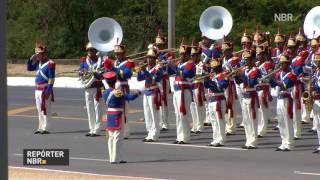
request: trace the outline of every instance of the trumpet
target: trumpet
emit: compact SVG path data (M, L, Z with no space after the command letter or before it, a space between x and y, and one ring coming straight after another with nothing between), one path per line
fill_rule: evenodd
M234 56L245 51L247 49L243 49L236 52L233 52L233 54ZM262 43L257 46L267 45L270 43L267 41L266 41Z
M278 68L274 70L270 73L268 75L264 76L259 80L260 82L261 83L268 79L274 74L280 71L281 69L281 67Z
M164 66L170 65L168 64L179 60L181 59L179 58L175 58L175 59L164 61L156 61L156 66L158 66L160 68ZM135 72L137 72L141 71L142 68L147 66L149 64L145 62L140 65L136 67L135 68Z
M195 77L194 81L200 81L205 79L211 76L211 73L208 73L198 76Z

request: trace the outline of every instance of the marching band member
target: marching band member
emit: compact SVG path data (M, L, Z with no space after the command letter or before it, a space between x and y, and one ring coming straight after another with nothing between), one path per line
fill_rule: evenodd
M298 54L296 54L297 52L297 44L295 38L293 34L293 32L291 32L288 40L287 43L286 49L284 50L283 54L285 53L288 57L290 62L291 62L293 58Z
M304 103L302 103L302 99L301 96L305 89L303 82L302 83L301 78L303 78L305 73L304 72L305 66L304 62L308 55L308 53L305 49L299 52L299 55L294 58L293 58L290 66L293 72L298 78L298 79L295 83L293 88L292 95L294 103L293 111L294 135L294 139L300 139L301 137L301 109L305 109L306 111L306 107Z
M281 66L281 71L278 72L275 77L270 79L270 83L272 87L278 87L279 91L277 99L277 112L278 122L280 134L282 141L280 146L275 151L290 151L293 147L293 139L294 135L293 124L293 99L290 91L294 85L297 80L297 76L291 71L290 66L290 62L289 57L285 55L281 55L279 62Z
M271 58L274 63L274 64L278 64L279 63L279 59L280 55L284 52L285 39L285 35L280 32L280 28L278 28L278 31L276 35L275 34L274 42L276 45L276 47L272 48L271 53Z
M247 52L247 50L243 52L243 57L246 64L236 76L236 81L239 85L239 83L243 82L243 99L242 103L243 113L243 118L246 137L246 142L243 148L246 149L257 149L257 109L259 106L258 96L255 88L258 83L258 79L261 77L261 73L259 69L255 66L254 59L255 52L251 50Z
M256 87L256 88L258 95L260 104L260 108L257 110L259 111L257 121L258 119L258 137L263 137L266 133L267 128L268 120L270 116L270 103L272 100L271 92L270 88L270 84L265 82L260 82ZM263 75L267 75L273 68L273 63L272 61L268 59L267 49L268 49L266 45L261 45L256 47L257 63L258 67L262 74Z
M245 27L243 35L241 38L241 43L243 52L244 51L249 51L253 48L251 48L252 44L252 38L247 32L247 28ZM243 112L245 108L246 107L242 107L243 105L243 85L245 84L241 83L239 84L237 83L239 88L237 88L237 93L239 101L241 105L242 115L242 120L239 126L239 128L244 128L244 115L245 113ZM240 65L246 64L244 57L243 58L244 53L241 53L240 56L238 55L241 59L240 61Z
M85 95L86 105L88 118L89 128L89 132L85 135L87 136L96 137L94 136L99 136L100 126L102 118L102 105L103 103L101 98L102 96L102 89L103 85L98 74L94 72L94 75L96 78L90 87L85 88ZM81 60L79 71L79 76L84 76L86 72L93 71L95 71L102 67L102 62L103 64L101 57L97 57L97 50L91 45L93 44L89 42L86 46L87 53L87 57L82 57Z
M194 102L191 103L191 112L193 123L191 131L191 133L193 133L200 134L203 129L204 122L205 116L205 96L204 85L202 80L194 80L192 85ZM205 73L204 72L205 68L204 64L201 60L201 48L195 43L194 39L191 46L191 58L196 65L196 76L200 76Z
M170 84L168 70L168 66L163 66L163 75L162 79L160 83L161 84L160 88L161 94L160 119L161 132L162 131L167 131L168 129L168 117L169 113L168 108L168 95L170 92ZM162 52L160 51L164 49L165 49L166 39L164 36L161 36L160 31L159 29L158 34L155 40L155 44L157 48L158 48L160 52L158 58L161 62L166 61L173 59L174 59L174 53L170 51Z
M212 47L213 41L207 37L203 34L201 36L202 40L199 43L200 46L202 51L201 55L201 59L205 66L205 70L206 72L210 72L210 61L213 55L215 59L216 58L218 57L219 53L217 50L218 49L213 49L213 45ZM206 119L205 117L204 124L206 126L210 126L211 124L211 122L208 108L208 104L206 101L205 105ZM209 91L206 91L206 97L208 92Z
M179 49L179 53L181 57L180 62L175 66L176 78L175 76L174 87L173 102L176 116L177 132L177 138L174 143L182 144L189 143L190 137L190 129L188 119L189 114L190 116L189 107L191 103L193 95L192 94L192 82L191 82L195 75L195 66L194 62L189 59L191 49L188 45L184 44L184 39L181 44Z
M311 49L310 47L310 52L306 63L314 69L318 68L317 67L317 63L315 61L315 55L317 50L319 46L318 38L314 37L313 38L310 43ZM313 124L311 129L308 131L311 132L316 133L317 131L318 121L313 120ZM306 117L306 119L303 119L303 122L308 123L310 120L310 118ZM314 114L312 109L310 116L313 114Z
M307 51L307 43L305 34L303 32L301 27L299 27L299 29L298 33L295 38L296 38L297 46L297 53L300 53L302 51ZM301 120L304 125L310 121L310 117L311 111L309 111L306 107L304 103L302 103L301 106ZM305 64L306 65L308 65L307 58ZM308 72L308 74L313 74L310 72ZM309 68L311 69L310 65ZM308 68L307 66L306 68Z
M278 26L278 30L276 35L275 33L274 42L276 45L276 47L272 48L271 51L271 58L274 65L277 66L279 63L279 59L281 55L285 52L285 41L286 35L281 33L281 30ZM273 130L278 130L279 125L278 127L278 125L274 127ZM277 114L275 110L273 113ZM274 117L274 119L277 119L277 117Z
M54 102L53 88L55 76L55 66L56 66L55 62L47 57L47 46L46 46L40 42L36 42L35 53L27 62L27 71L37 71L35 79L35 97L39 123L38 128L33 134L49 134L48 127L48 122L51 118L51 102Z
M148 133L147 137L142 141L146 142L153 142L159 140L160 130L160 126L159 119L160 115L161 96L159 86L157 85L161 80L163 75L162 70L160 66L156 64L157 53L156 50L151 48L147 52L146 56L147 64L146 66L138 67L136 68L137 76L137 81L145 81L145 86L143 99L144 117Z
M265 39L264 34L260 31L260 27L258 24L256 27L256 30L254 34L253 35L253 42L252 44L254 48L255 48L261 44L262 42L263 44L264 37Z
M122 158L122 151L121 151L124 135L124 127L123 129L125 117L124 113L125 109L125 101L133 100L137 98L139 93L123 93L122 90L115 87L115 84L117 80L116 76L117 76L115 72L111 71L103 74L104 79L105 78L109 88L105 90L103 94L103 98L106 104L106 112L107 128L106 126L107 133L106 137L108 141L109 161L112 164L123 163L127 163Z
M208 100L209 104L208 105L212 127L213 133L213 141L208 145L217 147L224 146L225 140L226 138L225 127L224 112L225 114L226 105L224 91L227 87L229 83L228 82L226 75L222 70L221 64L219 60L214 58L211 62L211 66L212 70L211 78L207 78L204 82L205 87L209 89L209 93Z
M314 93L313 96L314 102L313 109L314 117L313 121L315 121L317 134L318 136L318 148L312 153L320 153L320 51L319 51L317 52L316 52L313 61L314 59L314 62L317 67L314 73L313 78L313 82L312 84Z
M116 88L117 88L121 89L123 94L129 93L130 92L130 88L127 80L131 78L133 73L132 73L134 66L135 66L133 61L129 59L126 58L125 53L125 45L121 44L116 44L114 48L114 52L116 57L116 59L113 65L113 70L116 72L117 76ZM124 139L128 139L128 138L130 134L130 127L127 118L127 110L128 106L126 102L125 105L124 118L125 116L124 123Z
M235 134L236 130L236 117L234 117L236 113L235 114L236 105L236 101L238 98L238 93L240 97L242 97L241 93L241 89L240 85L236 84L233 77L230 77L225 93L227 107L226 112L226 135L230 135ZM224 42L222 44L222 49L223 53L222 62L223 62L222 67L223 67L225 71L231 72L233 70L231 69L239 68L240 66L240 58L235 56L233 56L233 46L232 42L224 38ZM241 103L240 105L239 103L240 107L241 109ZM241 102L241 100L238 101Z

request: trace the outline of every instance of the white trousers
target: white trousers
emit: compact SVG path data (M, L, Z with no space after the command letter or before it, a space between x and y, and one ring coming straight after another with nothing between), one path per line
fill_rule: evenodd
M309 111L306 109L306 105L302 102L302 97L301 99L301 109L302 119L300 119L304 122L309 123L310 121L310 119L311 111Z
M260 105L260 108L258 108L257 118L258 126L258 135L264 136L266 133L268 122L269 117L270 119L270 108L271 104L269 101L268 104L270 106L266 107L263 103L263 90L259 91L258 92L259 101Z
M183 141L187 143L190 141L190 126L189 122L190 110L189 111L191 100L192 95L191 92L188 90L184 90L185 105L186 111L186 115L184 115L181 111L180 113L181 95L181 90L177 90L179 91L174 91L173 97L173 101L175 112L176 117L177 135L177 141Z
M164 102L165 101L161 100L160 112L159 119L160 127L163 128L168 129L168 117L169 115L168 106L164 106ZM166 89L165 89L167 96L167 105L169 104L168 101L169 93L170 83L169 85L169 80L167 80L166 83ZM161 93L162 95L163 93L163 88L162 84L163 82L159 83L158 83Z
M211 119L210 121L210 115L208 107L208 103L206 101L204 105L205 107L205 116L204 123L210 123Z
M192 128L191 130L195 132L198 131L202 131L203 129L203 125L205 117L205 108L204 103L205 103L204 101L202 106L199 105L199 103L198 96L197 96L199 89L195 89L194 91L193 89L193 94L194 102L191 103L190 108L192 118L193 122L192 124Z
M208 106L210 113L210 117L212 126L213 136L213 140L211 143L212 145L220 143L220 144L224 145L226 137L225 128L226 123L224 118L224 114L226 105L225 104L225 100L221 100L221 110L222 116L220 119L217 110L216 112L217 102L210 102L208 105Z
M320 124L319 124L320 120L318 119L319 120L315 120L315 109L314 111L315 107L314 106L312 113L313 111L313 123L312 130L317 131L318 127L319 126L320 126Z
M293 105L293 123L294 133L294 137L299 138L301 138L301 109L296 108L295 101L297 101L297 99L294 99L293 102L294 102Z
M246 137L246 141L245 146L251 146L256 147L257 145L257 120L253 118L251 111L251 99L249 98L243 98L242 103L243 101L243 115L244 119L243 120L245 131ZM255 108L257 114L257 108L255 105L254 109Z
M102 106L103 102L101 97L98 102L95 97L96 97L97 89L95 88L87 88L89 89L85 89L85 95L86 105L88 117L89 129L90 129L89 133L92 134L98 134L100 130L100 128L102 117Z
M238 85L237 83L236 86L236 91L239 103L237 103L238 107L240 107L242 116L240 120L240 126L244 126L244 122L243 109L244 109L243 106L243 96L242 92L243 84Z
M277 111L278 123L280 134L282 141L280 146L278 147L281 149L286 149L284 148L291 149L293 148L293 140L294 134L293 125L293 121L294 120L290 119L288 112L288 106L289 102L288 98L283 98L285 99L277 99Z
M159 115L159 110L157 110L155 105L153 101L153 97L152 95L148 96L144 95L143 98L144 115L146 127L148 134L146 138L144 139L151 139L155 141L157 141L159 138L160 132Z
M47 130L49 125L48 121L50 121L51 117L51 97L49 97L46 101L46 114L47 114L46 116L42 110L41 111L42 93L44 91L40 90L35 90L35 97L36 105L38 113L38 121L39 119L38 129L39 131L43 131Z
M320 100L315 100L314 103L313 108L313 112L314 116L313 121L316 121L317 126L316 127L318 138L318 148L316 149L320 150Z
M231 133L232 134L236 132L236 116L235 118L236 114L235 110L236 102L235 104L236 100L234 97L234 100L232 104L232 107L231 107L234 112L233 113L234 117L231 117L231 111L229 108L228 111L225 115L227 116L225 116L226 122L226 130L224 130L228 133ZM225 95L226 99L230 98L228 97L228 93L230 86L228 86L225 91ZM234 94L231 95L234 96ZM224 111L223 113L225 113Z
M110 164L112 162L118 162L122 160L122 152L121 148L123 143L123 137L124 131L123 127L119 130L112 131L108 130L108 132L106 135L106 137L108 141L109 160ZM122 120L122 125L124 124Z

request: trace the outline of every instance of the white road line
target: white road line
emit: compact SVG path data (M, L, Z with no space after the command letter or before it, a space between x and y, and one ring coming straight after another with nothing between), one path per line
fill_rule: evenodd
M174 146L189 147L204 148L210 149L214 149L227 150L233 150L244 151L248 151L245 149L239 148L225 147L221 147L205 146L196 145L188 144L175 144L167 143L153 142L151 143L145 142L145 144L149 144L153 145L151 144L158 145Z
M93 161L106 162L110 162L108 160L102 159L87 158L77 157L69 157L69 159L76 160L80 160ZM12 155L19 156L23 156L23 154L15 153Z
M15 169L33 170L39 171L56 172L61 173L65 173L81 175L97 176L100 177L109 177L126 178L139 178L149 180L166 180L164 179L150 178L144 177L128 176L111 175L99 174L94 173L90 173L74 171L57 170L52 169L36 168L20 167L13 166L9 166L10 168Z
M295 174L306 175L320 176L320 173L316 173L304 172L298 171L294 171Z

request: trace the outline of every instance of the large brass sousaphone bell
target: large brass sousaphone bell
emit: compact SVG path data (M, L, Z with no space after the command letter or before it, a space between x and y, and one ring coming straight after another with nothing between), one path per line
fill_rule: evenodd
M223 36L229 34L232 28L233 22L232 16L231 15L229 11L223 7L219 6L212 6L208 8L201 14L201 16L199 22L199 26L201 31L203 35L213 40L218 40L223 38Z
M303 28L304 32L309 40L319 36L320 34L320 6L316 6L309 11L305 18ZM309 77L307 83L307 90L302 93L302 101L306 106L307 111L310 112L312 111L313 104L312 89L312 84L311 86L312 80L312 75L309 75ZM312 70L311 68L311 73L309 74L312 74Z
M308 13L305 18L303 28L304 32L306 35L308 39L312 39L314 37L318 37L320 34L320 6L315 6L317 7L312 8Z
M119 44L122 40L123 36L123 32L121 27L118 22L111 18L107 17L102 17L97 19L90 25L88 32L88 38L89 40L93 45L96 49L102 52L108 52L113 50L115 45L117 44L117 38Z
M103 53L105 53L113 50L115 45L121 42L123 37L123 34L122 29L118 22L111 18L107 17L103 17L96 19L90 26L88 32L88 38L94 48ZM103 72L102 68L98 67L96 68L91 68L90 67L88 71L83 72L83 75L79 77L79 79L83 88L89 88L96 79L95 78L94 73L99 73L99 74L103 73ZM99 57L102 63L102 56Z

